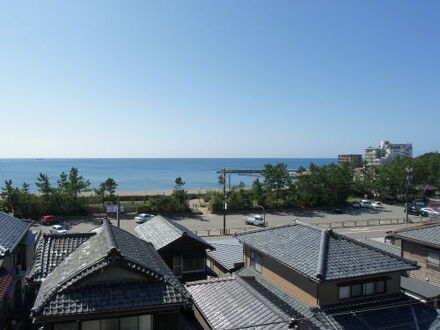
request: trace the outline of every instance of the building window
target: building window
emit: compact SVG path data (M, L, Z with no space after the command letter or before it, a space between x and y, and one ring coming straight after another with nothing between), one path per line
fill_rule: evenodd
M181 276L182 272L182 256L173 256L173 273L177 276Z
M134 316L119 318L103 319L99 320L81 321L81 330L152 330L152 318L151 314L145 314L147 315ZM63 328L58 328L59 325L55 325L55 329L65 329ZM73 323L77 326L76 322ZM77 327L73 329L78 329Z
M339 299L343 299L354 298L364 296L368 296L376 294L381 294L386 292L386 287L385 280L379 280L373 281L356 283L349 285L344 285L339 287Z
M205 271L205 258L203 257L184 257L183 260L183 272L188 272Z
M427 265L430 266L436 267L440 267L440 254L435 252L429 251L428 250L427 259Z
M257 271L261 273L262 270L261 261L262 258L260 254L257 253L253 250L251 250L250 253L250 266L256 270Z

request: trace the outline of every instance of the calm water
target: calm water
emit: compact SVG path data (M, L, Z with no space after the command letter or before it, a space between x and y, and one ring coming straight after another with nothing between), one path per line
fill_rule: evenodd
M67 171L72 167L77 167L82 175L90 180L93 188L110 176L117 181L119 191L151 191L169 190L173 188L175 178L179 176L183 178L186 183L185 188L194 190L203 189L213 189L218 188L216 171L223 168L234 169L262 169L264 164L269 163L275 164L282 162L287 163L289 169L294 169L300 166L308 167L311 162L320 165L336 162L336 159L318 158L294 158L286 159L262 158L254 159L246 158L240 159L236 158L224 159L219 158L213 159L183 159L46 159L42 160L32 159L0 159L0 181L2 185L4 180L11 179L14 185L20 185L24 182L30 183L32 191L36 191L35 181L40 172L47 174L52 183L56 184L56 180L62 171ZM237 184L242 180L248 187L256 177L231 175L231 185Z

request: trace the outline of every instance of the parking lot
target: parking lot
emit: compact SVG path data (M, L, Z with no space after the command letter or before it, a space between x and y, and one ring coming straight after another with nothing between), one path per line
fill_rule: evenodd
M370 208L366 209L346 209L343 214L337 214L330 211L322 210L303 210L283 212L266 213L266 220L269 226L275 226L290 223L296 219L311 223L330 223L346 221L351 221L403 219L405 215L403 206L388 205L384 204L383 208L375 209ZM169 217L190 229L195 231L219 229L223 227L223 215L205 215L203 216L179 217ZM86 232L101 225L101 218L66 218L62 223L69 232ZM254 214L233 214L226 216L226 224L227 228L241 228L246 227L244 218ZM132 217L123 216L120 221L120 227L132 233L135 233L134 228L138 225ZM44 226L36 224L32 227L36 230L40 229L44 232L49 232L51 226ZM418 217L410 215L410 219L418 220ZM116 225L116 219L112 218L112 223Z

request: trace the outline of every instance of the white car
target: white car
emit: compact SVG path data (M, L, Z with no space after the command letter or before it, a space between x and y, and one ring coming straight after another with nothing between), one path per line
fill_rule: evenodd
M437 211L431 208L422 208L419 210L426 212L427 215L430 216L435 216L440 215L440 212Z
M51 226L50 231L52 233L59 234L63 234L67 233L67 230L60 225L53 225L55 226Z
M377 201L373 202L372 201L371 206L374 208L381 208L383 207L381 202Z
M143 223L153 217L154 217L154 215L142 213L142 214L137 215L134 219L136 220L136 223Z
M266 224L263 216L259 215L256 215L252 217L248 217L244 219L246 224L258 226L262 226L262 227L266 226Z

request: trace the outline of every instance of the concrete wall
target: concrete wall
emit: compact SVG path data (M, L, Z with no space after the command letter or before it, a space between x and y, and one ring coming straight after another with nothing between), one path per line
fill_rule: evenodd
M435 268L427 265L427 253L430 249L435 252L440 253L440 251L430 248L421 244L416 243L405 240L401 241L402 256L405 258L416 261L421 268L418 270L410 271L409 276L424 281L428 278L428 282L438 286L440 286L440 269Z

